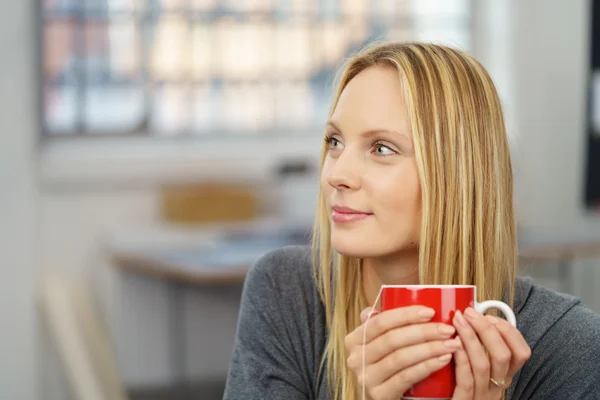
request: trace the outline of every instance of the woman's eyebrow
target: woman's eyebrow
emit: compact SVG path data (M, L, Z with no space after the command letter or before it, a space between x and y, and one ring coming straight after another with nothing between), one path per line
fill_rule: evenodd
M380 134L385 133L396 135L403 136L409 139L412 139L408 134L388 129L383 128L379 129L373 129L367 130L361 133L361 135L367 138L373 136ZM330 119L327 123L328 126L330 126L342 134L342 131L337 123Z

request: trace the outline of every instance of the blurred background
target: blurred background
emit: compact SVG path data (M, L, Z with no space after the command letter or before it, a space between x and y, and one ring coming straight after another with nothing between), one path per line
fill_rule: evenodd
M576 0L166 0L5 0L0 18L0 269L0 315L2 319L0 338L0 399L220 399L232 348L242 283L248 266L265 251L288 244L306 244L317 193L319 149L337 71L344 59L366 44L378 40L425 41L460 47L480 60L492 75L504 104L515 166L516 201L520 228L520 274L530 276L543 285L581 297L595 311L600 313L600 294L594 287L600 280L600 132L600 19L598 1Z

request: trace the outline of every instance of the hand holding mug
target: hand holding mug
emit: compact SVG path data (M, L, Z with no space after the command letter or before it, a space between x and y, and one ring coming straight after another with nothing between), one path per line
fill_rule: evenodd
M436 313L433 309L421 306L411 306L394 309L371 317L367 324L366 320L370 309L364 310L361 316L362 325L346 336L345 345L348 354L347 365L357 378L360 386L363 387L371 400L398 399L413 386L435 372L449 365L452 358L452 354L460 348L460 339L452 339L455 333L455 328L448 324L430 322ZM365 359L363 366L363 350Z
M469 307L463 315L459 310L455 314L453 323L463 344L463 348L457 351L454 356L456 376L456 387L454 391L453 400L460 400L487 399L491 400L500 399L505 388L509 387L513 378L531 355L531 351L520 332L510 323L494 316L482 316L473 309Z
M381 295L381 317L392 310L414 307L416 305L428 307L435 311L435 315L430 321L451 325L456 328L462 345L454 354L455 366L449 363L431 373L408 388L403 395L403 399L492 399L500 396L514 375L529 356L528 347L517 328L514 314L508 305L499 301L486 301L479 304L476 300L476 287L471 285L410 285L406 286L383 285ZM496 308L502 311L507 318L508 322L492 317L485 317L481 314L491 308ZM466 309L468 321L462 316ZM491 357L486 356L486 349Z

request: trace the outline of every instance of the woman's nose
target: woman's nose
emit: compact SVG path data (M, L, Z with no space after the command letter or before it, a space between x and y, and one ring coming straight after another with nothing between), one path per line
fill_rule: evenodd
M334 162L327 180L328 180L329 185L339 190L355 190L360 188L361 184L361 173L360 171L362 163L354 157L354 158L345 150Z

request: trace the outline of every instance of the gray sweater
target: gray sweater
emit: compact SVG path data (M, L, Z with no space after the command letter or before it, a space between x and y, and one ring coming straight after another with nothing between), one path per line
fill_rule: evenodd
M309 247L294 246L275 250L262 257L249 272L244 287L235 343L224 396L225 400L258 399L282 399L289 400L312 399L324 400L329 399L326 379L317 380L319 364L323 354L327 337L324 308L317 292L312 272ZM515 305L518 327L532 350L532 356L515 378L507 393L506 399L600 399L600 317L584 306L574 297L555 293L524 279L517 279Z

